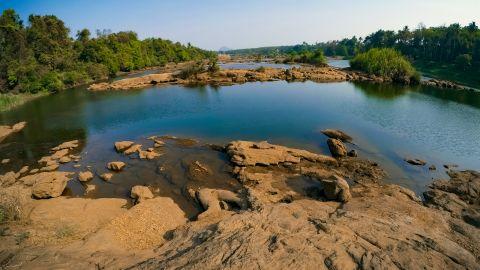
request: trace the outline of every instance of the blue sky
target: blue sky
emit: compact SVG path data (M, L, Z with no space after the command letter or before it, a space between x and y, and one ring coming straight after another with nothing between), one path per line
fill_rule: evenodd
M475 21L480 25L480 0L399 0L395 1L379 0L346 0L340 1L328 0L248 0L236 1L212 0L83 0L0 0L0 9L14 8L26 22L29 14L54 14L63 20L73 33L82 28L88 28L94 33L96 29L110 29L115 32L122 30L132 30L137 32L141 38L150 37L161 37L184 43L189 42L203 48L216 50L223 46L238 48L296 44L305 41L310 43L338 39L355 35L364 36L380 28L397 30L406 25L414 29L420 22L430 27L457 22L464 24Z

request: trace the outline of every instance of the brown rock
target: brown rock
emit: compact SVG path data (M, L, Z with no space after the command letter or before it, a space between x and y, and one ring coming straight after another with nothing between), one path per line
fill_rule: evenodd
M52 198L60 196L63 192L65 188L67 183L70 179L72 173L62 172L45 172L30 176L26 176L33 178L35 182L32 189L32 194L35 198L40 199Z
M148 187L144 186L134 186L133 188L132 186L130 197L136 200L137 203L141 203L141 202L146 200L147 199L152 199L154 196Z
M337 175L334 175L328 179L322 179L321 182L323 184L325 196L330 200L333 200L341 202L347 202L349 201L351 197L350 190L349 186L346 180L342 178Z
M339 140L343 142L352 142L353 138L341 130L329 129L325 129L327 130L323 130L322 133L330 138Z
M417 158L413 159L405 159L406 162L412 165L418 166L422 166L426 165L426 161L420 159L416 159Z
M71 140L73 141L68 141L61 144L56 147L52 148L52 151L57 151L65 149L71 150L78 147L79 143L79 141L77 140Z
M132 146L125 150L124 151L123 153L127 155L134 154L132 153L138 152L140 151L142 146L139 144L136 144L132 145Z
M93 175L92 172L88 171L83 171L85 172L80 172L78 176L79 181L81 182L85 182L89 181L93 179Z
M115 171L120 171L124 168L126 164L125 163L120 161L115 161L117 162L111 162L107 164L107 168L110 170Z
M286 162L295 163L299 163L301 159L304 159L316 162L323 163L335 164L336 160L330 157L313 153L303 150L295 149L277 145L266 144L266 142L259 143L244 141L233 141L227 147L227 153L230 157L233 163L239 166L254 166L258 164L261 165L275 165Z
M10 162L10 159L3 159L2 161L1 159L1 164L6 164Z
M339 140L330 138L330 139L327 140L327 143L332 156L337 157L343 157L347 156L347 150L345 145Z
M100 176L103 180L108 182L109 181L112 179L113 175L112 173L105 173Z
M126 150L131 147L134 143L135 142L129 141L118 141L120 142L115 142L114 146L117 152L122 152Z

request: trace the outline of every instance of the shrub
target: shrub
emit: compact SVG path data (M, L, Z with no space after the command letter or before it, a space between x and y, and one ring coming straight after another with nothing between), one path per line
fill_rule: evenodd
M215 59L212 60L211 59L207 67L208 72L213 73L215 73L219 71L220 70L220 66L218 64L217 60Z
M397 51L389 48L374 48L364 53L360 53L350 61L351 66L353 69L360 70L372 75L380 76L393 81L408 84L413 83L418 83L420 79L420 75L406 58Z
M186 67L180 71L179 76L180 78L184 79L188 79L199 74L204 72L205 71L205 67L203 63L203 62L200 61Z
M472 66L472 56L468 54L463 54L458 56L457 55L455 62L458 67L464 70L465 70Z
M28 200L28 196L24 191L19 188L11 188L0 191L0 224L13 221L18 221L26 219L27 213L28 212L25 208L26 203Z
M49 72L43 76L41 80L41 84L43 89L48 91L51 92L57 92L63 89L64 89L64 85L62 81L59 77L58 73L54 72Z
M257 72L261 72L262 73L266 71L264 70L266 70L264 66L261 66L256 69Z

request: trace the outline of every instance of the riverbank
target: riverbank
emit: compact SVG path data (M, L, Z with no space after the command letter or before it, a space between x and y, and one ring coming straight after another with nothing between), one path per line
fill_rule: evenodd
M14 94L8 93L4 94L0 94L0 112L2 112L15 108L24 104L29 101L39 97L43 97L49 94L46 92L39 92L41 93L33 94L26 93Z
M294 266L317 269L320 265L330 269L366 269L378 266L433 269L440 268L477 269L480 265L479 213L480 174L470 171L460 172L450 171L451 180L437 181L430 185L423 202L410 190L383 182L386 174L378 164L356 156L351 150L356 139L338 131L326 130L331 156L264 142L234 141L226 145L203 145L196 140L165 136L153 136L141 141L111 142L111 150L117 152L108 164L91 164L89 155L80 155L81 141L69 141L51 149L51 153L39 160L38 166L19 170L2 176L2 209L11 219L2 225L1 257L2 267L27 269L61 267L75 263L78 268L102 267L106 269L123 268L157 269L162 268L225 268L238 269L257 264L257 269L276 269ZM129 187L128 198L98 198L91 194L101 194L101 189L119 189L124 183L122 176L132 171L139 175L157 174L165 176L166 184L150 183ZM178 164L178 152L193 151L191 156L180 161L186 177L180 182L172 164ZM81 183L86 197L68 197L69 182ZM218 177L217 166L230 175Z
M416 68L426 76L429 77L440 80L446 80L469 87L473 88L480 89L480 71L472 69L466 70L461 70L453 64L441 64L433 62L429 62L415 61L414 64L415 68Z

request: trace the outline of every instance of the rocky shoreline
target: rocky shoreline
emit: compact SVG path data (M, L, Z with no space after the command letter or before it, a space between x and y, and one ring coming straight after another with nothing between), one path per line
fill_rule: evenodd
M0 176L2 210L9 210L11 219L1 225L0 267L8 269L64 268L75 263L77 268L127 269L219 269L281 269L290 268L315 269L370 269L374 268L411 269L479 269L480 262L480 173L472 171L449 171L450 180L436 180L428 187L424 202L411 190L384 182L386 174L376 163L357 157L348 150L355 139L338 130L324 130L331 156L264 142L234 141L225 146L205 145L202 151L216 153L225 159L223 167L237 183L222 187L213 185L217 178L211 163L196 154L193 160L183 163L188 180L178 185L172 179L170 184L192 205L202 210L193 218L188 218L178 201L166 196L149 184L132 186L128 198L70 198L64 195L68 181L78 181L84 186L86 194L99 187L91 184L96 177L108 183L115 183L120 176L142 163L157 164L156 174L169 175L169 151L184 151L198 145L198 141L167 136L152 136L142 143L131 141L112 142L112 147L117 153L118 159L105 164L103 170L75 166L81 158L78 154L79 141L69 141L51 149L51 154L40 159L38 168L23 167L18 171ZM73 163L74 171L59 171L59 165Z
M143 88L155 85L166 85L170 84L191 85L215 85L222 86L238 84L242 84L248 82L254 82L277 81L281 80L290 81L305 81L326 82L359 81L386 82L383 78L377 76L365 74L361 72L340 69L329 67L318 67L305 66L301 67L292 67L291 69L269 68L262 68L249 70L247 69L239 69L221 70L217 72L202 72L183 79L179 70L163 73L147 75L135 78L129 78L109 83L99 83L90 85L88 90L93 91L123 90Z
M182 78L181 73L181 68L187 67L188 63L181 65L171 66L167 69L162 70L163 73L153 74L132 78L127 78L109 83L107 82L91 84L87 90L94 91L124 90L145 88L156 85L204 85L225 86L250 82L281 81L312 81L322 83L331 82L354 81L367 81L377 83L392 83L391 80L378 76L368 74L347 68L343 69L324 66L325 67L316 67L307 65L300 67L293 67L289 69L273 68L245 69L237 69L221 70L217 72L209 72L205 71L191 76L187 78ZM475 91L475 89L462 86L449 81L441 80L432 79L420 82L423 85L446 89Z

